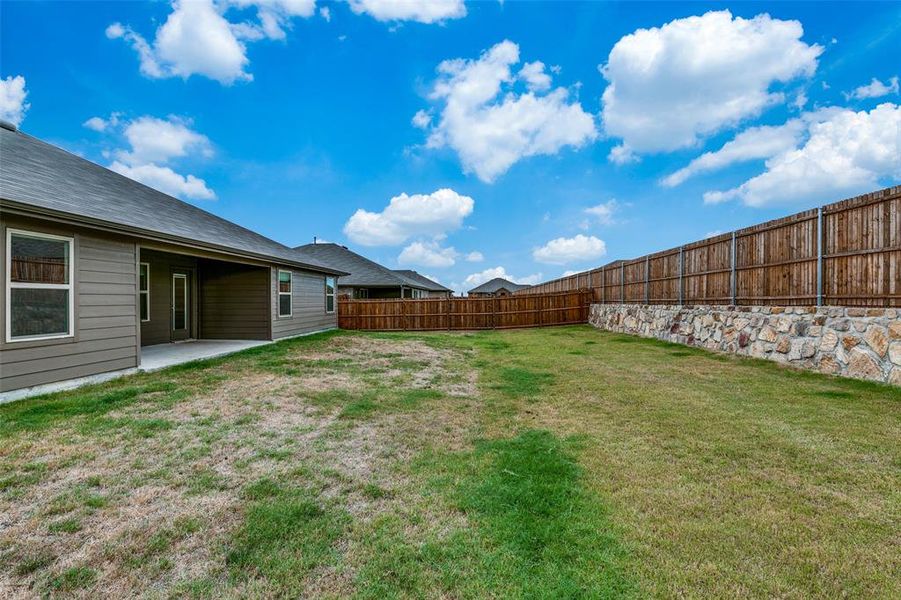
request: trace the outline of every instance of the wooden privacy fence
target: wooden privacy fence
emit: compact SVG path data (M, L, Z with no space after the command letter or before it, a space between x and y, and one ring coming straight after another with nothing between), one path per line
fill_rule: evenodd
M786 217L631 260L617 261L596 269L551 281L515 292L514 296L554 293L582 289L590 291L594 302L604 303L768 305L826 305L892 307L901 306L901 187L894 187Z
M583 323L587 322L591 295L586 289L567 292L491 298L464 298L460 297L419 299L343 300L338 303L338 326L343 329L391 331L468 330L521 328Z

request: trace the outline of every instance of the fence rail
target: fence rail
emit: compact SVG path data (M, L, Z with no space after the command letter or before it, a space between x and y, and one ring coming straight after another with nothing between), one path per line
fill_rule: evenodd
M589 289L594 302L605 303L768 305L828 305L890 307L901 306L901 186L897 186L631 260L617 261L595 269L544 283L516 292L513 297Z
M588 291L578 290L559 293L483 298L444 298L368 300L343 300L338 303L338 326L343 329L390 331L472 330L522 328L582 323L587 322L591 295Z

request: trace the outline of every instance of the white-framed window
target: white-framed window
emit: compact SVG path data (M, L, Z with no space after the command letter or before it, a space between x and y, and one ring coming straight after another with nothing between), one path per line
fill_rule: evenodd
M291 317L293 313L292 308L293 273L290 271L278 270L278 317Z
M74 302L73 295L74 263L73 258L74 238L20 230L8 228L6 239L6 342L70 337L74 335Z
M335 278L330 276L325 276L325 290L326 312L332 314L335 310L335 291L336 289Z
M139 265L139 313L141 322L150 322L150 264L142 261Z

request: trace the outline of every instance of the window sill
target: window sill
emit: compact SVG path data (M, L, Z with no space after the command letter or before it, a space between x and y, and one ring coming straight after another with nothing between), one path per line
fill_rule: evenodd
M57 336L34 338L28 338L5 340L2 343L2 348L11 350L14 349L22 349L73 343L78 342L76 334L70 334Z

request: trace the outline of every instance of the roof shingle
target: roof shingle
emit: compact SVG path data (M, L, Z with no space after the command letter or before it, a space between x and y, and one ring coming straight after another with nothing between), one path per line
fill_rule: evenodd
M127 231L136 235L156 235L179 242L232 252L324 272L340 274L341 270L311 258L301 257L291 248L215 215L137 182L57 147L20 132L0 128L0 199L5 207L21 206L38 212L65 215L80 221Z

